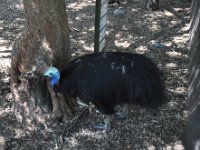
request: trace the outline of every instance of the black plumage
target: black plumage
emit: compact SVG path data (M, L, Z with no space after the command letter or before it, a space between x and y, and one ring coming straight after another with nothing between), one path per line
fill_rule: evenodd
M142 55L118 52L103 52L99 53L95 53L83 56L72 61L66 67L61 70L61 76L58 85L54 86L55 91L63 94L67 98L73 97L77 97L85 103L89 103L90 102L95 105L97 109L105 115L110 116L115 113L114 109L116 105L123 104L133 104L148 108L157 108L162 105L165 101L164 90L164 84L161 77L162 73L161 72L152 60Z

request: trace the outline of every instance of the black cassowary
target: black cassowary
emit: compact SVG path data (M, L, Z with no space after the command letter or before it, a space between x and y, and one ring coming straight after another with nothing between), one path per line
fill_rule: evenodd
M147 108L151 108L155 109L162 105L165 101L164 92L164 86L163 82L161 78L161 71L157 67L153 61L146 57L141 55L118 52L103 52L99 53L95 53L84 56L74 60L59 72L55 67L51 67L46 71L45 76L49 76L51 79L51 83L54 87L55 91L63 94L66 99L71 98L78 98L87 104L91 102L99 111L106 115L105 124L102 128L106 130L110 130L110 125L111 117L115 112L114 107L120 104L124 104L123 112L119 113L120 117L126 117L128 114L128 104L133 104L142 106Z

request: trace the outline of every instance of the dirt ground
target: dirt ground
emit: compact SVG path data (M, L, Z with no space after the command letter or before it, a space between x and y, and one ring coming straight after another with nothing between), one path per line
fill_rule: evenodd
M187 118L187 113L185 103L187 96L187 83L188 47L189 31L188 33L189 26L190 4L187 0L160 0L160 10L154 12L142 10L142 0L129 0L121 3L121 7L125 10L125 14L117 16L112 13L120 6L116 4L108 6L106 47L105 51L121 51L133 53L141 53L153 59L163 71L168 95L169 102L160 108L160 114L154 115L145 109L135 106L129 106L130 110L129 117L124 120L113 119L112 124L112 130L105 134L90 127L91 124L98 123L103 121L102 115L94 112L94 110L88 111L83 108L79 114L76 114L66 122L55 129L51 128L32 130L24 130L23 125L17 123L11 109L12 105L12 98L9 85L10 71L10 57L12 45L23 29L24 20L24 12L21 0L0 0L0 95L0 149L19 150L33 150L37 149L41 150L86 149L112 149L151 150L184 150L181 141L183 137L185 122ZM66 0L71 34L71 44L73 57L92 52L94 40L94 24L95 0Z

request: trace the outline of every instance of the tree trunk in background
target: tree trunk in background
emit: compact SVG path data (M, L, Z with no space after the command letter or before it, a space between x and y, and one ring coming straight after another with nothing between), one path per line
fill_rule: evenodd
M155 11L159 9L159 0L145 0L144 5L144 7L145 9Z
M65 101L62 99L58 101L51 91L52 90L47 82L43 76L45 69L50 66L54 66L59 69L69 62L69 57L70 43L65 1L63 0L23 0L26 18L26 21L24 31L14 44L13 49L11 63L11 87L13 95L14 100L13 104L13 108L16 116L19 122L23 122L27 124L35 124L39 123L46 124L47 119L54 121L51 117L54 116L53 118L62 117L66 117L69 108ZM55 115L48 115L52 111L52 109Z
M189 114L188 116L188 120L186 124L186 129L184 142L186 150L200 150L200 70L200 20L200 1L198 0L193 0L192 3L191 22L190 20L191 25L190 30L190 39L189 46L190 54L189 75L189 86L188 93L187 106Z

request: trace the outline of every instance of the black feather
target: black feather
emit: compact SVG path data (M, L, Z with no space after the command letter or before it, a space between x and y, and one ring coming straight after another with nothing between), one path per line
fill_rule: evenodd
M116 105L128 103L138 105L149 108L157 108L165 102L164 90L165 88L161 76L161 72L152 60L144 56L136 54L132 54L119 52L104 52L100 53L95 53L84 56L74 60L65 67L61 72L61 77L59 83L59 85L56 89L56 91L62 93L66 98L77 97L85 103L89 103L90 102L94 104L98 110L107 115L111 115L115 113L114 109Z

